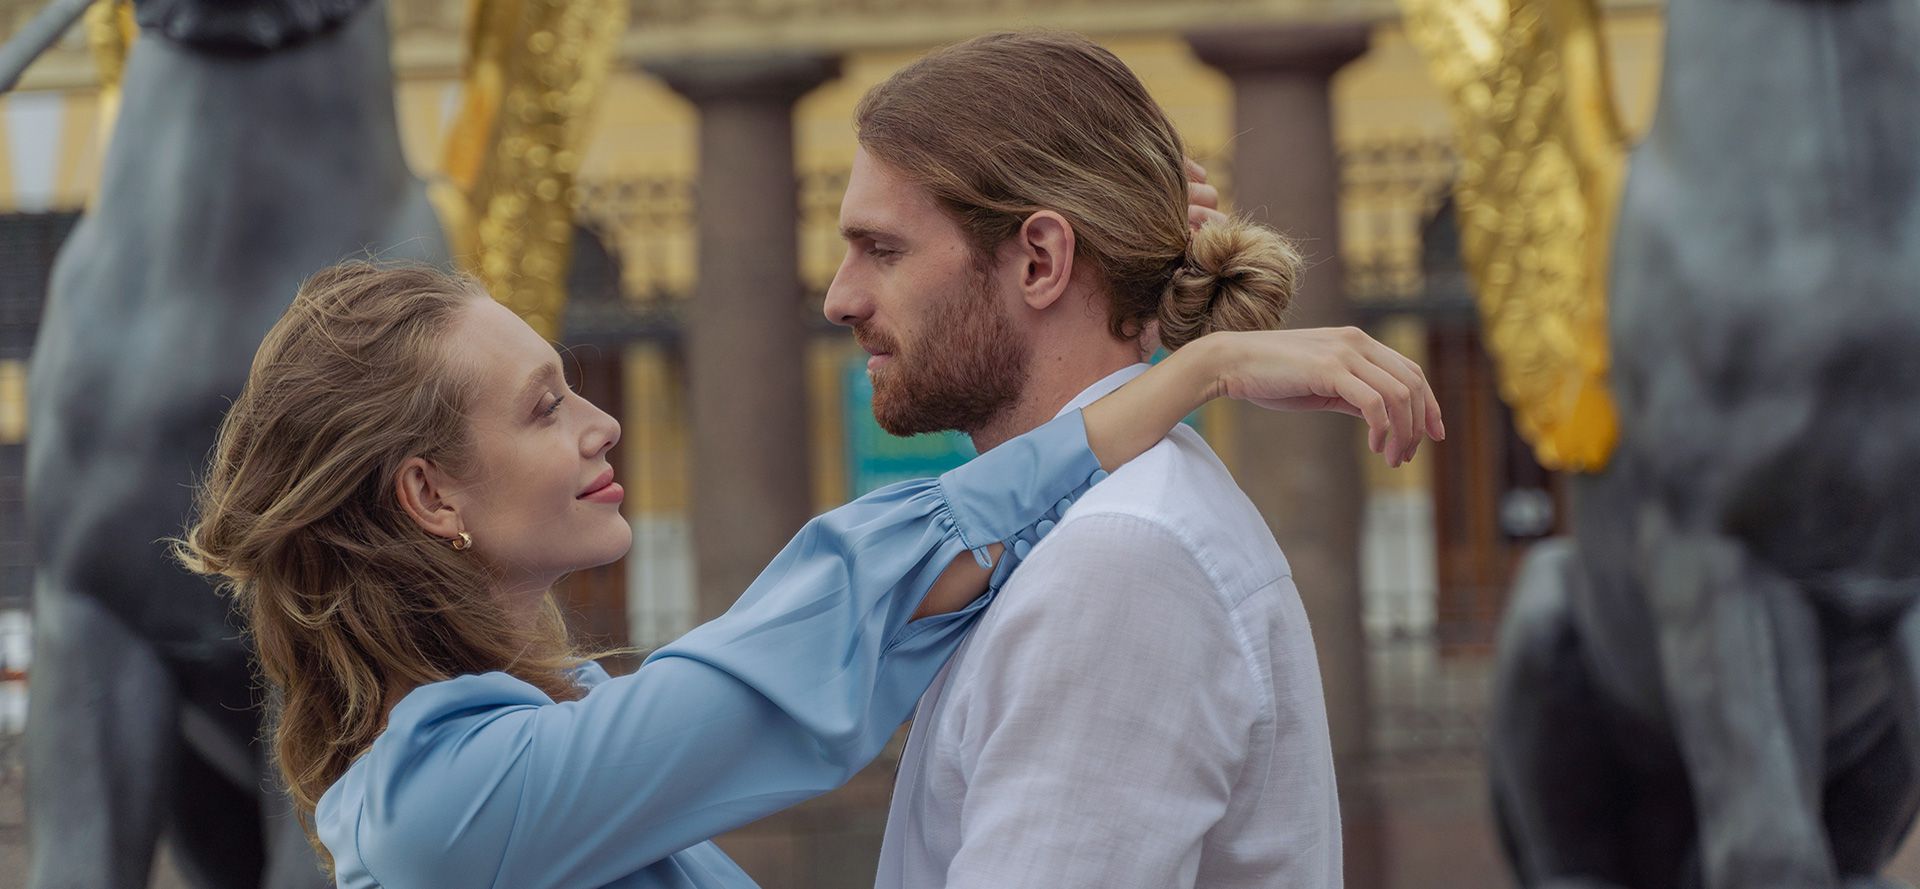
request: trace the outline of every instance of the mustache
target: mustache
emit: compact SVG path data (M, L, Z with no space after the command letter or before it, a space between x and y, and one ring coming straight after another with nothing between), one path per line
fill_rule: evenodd
M888 353L895 355L898 351L897 339L875 328L865 325L858 325L853 328L853 333L859 345L870 354Z

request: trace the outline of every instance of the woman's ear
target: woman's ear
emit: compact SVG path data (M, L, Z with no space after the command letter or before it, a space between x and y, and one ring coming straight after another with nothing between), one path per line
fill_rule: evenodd
M396 496L402 508L415 523L429 535L450 540L457 537L463 528L456 509L446 498L449 479L439 468L423 457L411 457L402 464L395 477Z
M1056 211L1044 210L1033 213L1026 219L1015 238L1024 264L1020 284L1023 301L1033 310L1043 310L1053 305L1066 293L1071 282L1075 252L1075 235L1069 222Z

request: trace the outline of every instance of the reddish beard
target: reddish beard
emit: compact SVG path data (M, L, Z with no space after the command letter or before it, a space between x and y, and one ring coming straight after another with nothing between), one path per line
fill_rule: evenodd
M1018 400L1027 383L1029 351L1027 342L993 292L988 274L981 271L967 285L938 296L920 325L923 335L904 349L895 337L864 325L855 327L855 336L870 353L889 353L893 358L873 373L873 410L876 421L888 434L903 436L949 430L976 433Z

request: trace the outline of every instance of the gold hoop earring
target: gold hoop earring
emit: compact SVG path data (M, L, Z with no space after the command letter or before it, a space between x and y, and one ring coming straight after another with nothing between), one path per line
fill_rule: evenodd
M463 552L468 550L472 547L473 539L469 532L460 531L456 540L451 541L451 546L453 550Z

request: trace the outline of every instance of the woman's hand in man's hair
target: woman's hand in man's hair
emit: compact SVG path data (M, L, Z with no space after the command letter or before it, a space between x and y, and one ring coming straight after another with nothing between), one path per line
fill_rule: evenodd
M1189 183L1188 188L1189 205L1188 209L1189 225L1196 230L1210 222L1227 220L1227 216L1219 210L1220 199L1218 189L1208 183L1206 169L1189 157L1184 159L1185 171Z

